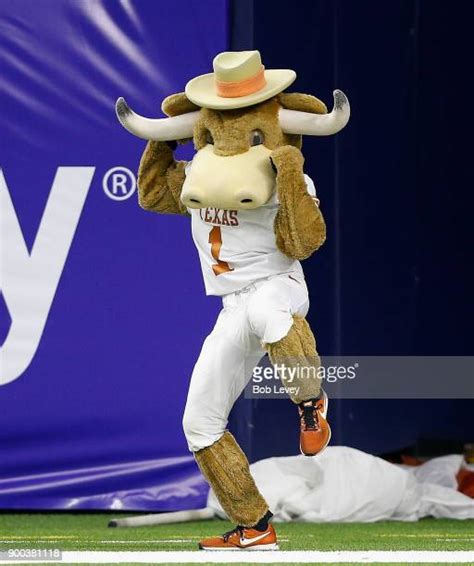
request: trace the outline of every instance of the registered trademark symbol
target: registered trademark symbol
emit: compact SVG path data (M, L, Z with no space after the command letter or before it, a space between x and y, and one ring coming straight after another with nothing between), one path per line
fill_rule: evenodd
M120 201L126 200L132 196L136 189L136 179L134 173L125 167L118 166L109 169L103 177L102 186L105 193L111 200Z

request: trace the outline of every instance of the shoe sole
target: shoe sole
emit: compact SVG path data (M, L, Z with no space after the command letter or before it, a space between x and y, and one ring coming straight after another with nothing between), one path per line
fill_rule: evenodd
M321 453L328 445L331 439L332 433L330 426L328 422L329 434L328 439L327 441L318 452L314 453L306 453L302 450L301 443L300 444L300 453L305 456L311 457ZM322 390L323 394L324 406L324 411L321 412L321 416L325 419L327 414L328 408L328 403L329 403L327 395L324 390Z
M206 547L199 544L199 549L207 551L266 551L279 550L279 546L276 542L272 544L256 545L245 547Z
M327 441L321 448L318 452L314 453L307 453L303 452L301 445L300 443L300 453L305 456L310 457L316 456L317 455L321 453L328 445L331 439L332 433L332 432L330 427L328 423L329 433L328 439Z
M321 413L321 414L325 420L326 419L328 408L328 403L329 403L327 395L324 390L322 390L323 396L324 405L324 409Z

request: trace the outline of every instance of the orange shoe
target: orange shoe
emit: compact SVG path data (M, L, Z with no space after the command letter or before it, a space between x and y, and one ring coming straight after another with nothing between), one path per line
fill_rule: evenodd
M205 550L278 550L277 538L273 526L269 524L267 528L263 532L255 529L238 526L233 530L226 533L221 536L212 537L204 539L199 543L199 549Z
M325 392L321 391L320 398L301 403L298 406L301 424L300 439L300 450L303 455L310 456L314 456L323 450L329 443L331 436L331 430L326 418L328 406L328 399Z

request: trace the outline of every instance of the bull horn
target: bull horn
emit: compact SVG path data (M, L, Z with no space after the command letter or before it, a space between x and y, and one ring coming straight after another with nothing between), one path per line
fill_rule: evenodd
M281 109L279 113L279 120L281 128L286 133L293 134L323 136L335 134L344 128L348 121L350 116L350 107L348 99L344 93L338 89L333 92L334 100L334 106L332 111L328 114L321 115L305 112L285 109Z
M171 141L190 138L193 138L193 129L199 114L199 110L168 118L158 119L150 119L139 115L132 110L121 96L116 103L116 112L118 119L124 128L136 136L145 140L164 141Z

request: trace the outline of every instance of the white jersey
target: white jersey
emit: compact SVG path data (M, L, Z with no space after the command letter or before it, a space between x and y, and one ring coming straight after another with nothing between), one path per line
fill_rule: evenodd
M274 230L274 222L279 206L276 190L267 205L252 210L225 210L213 208L188 209L192 220L192 236L198 251L207 295L223 296L248 286L257 280L284 273L302 274L301 262L289 258L277 248ZM308 193L315 197L316 193L313 181L305 174ZM189 171L190 164L185 168Z

